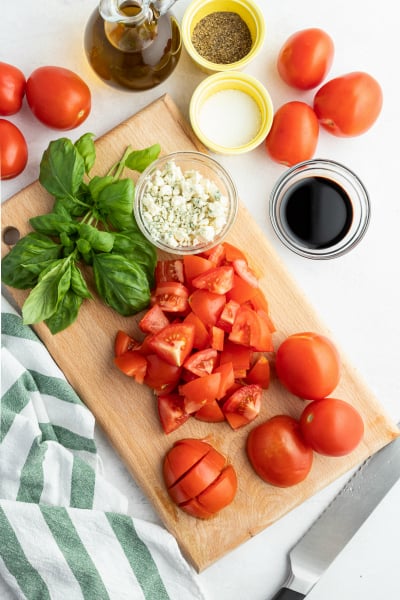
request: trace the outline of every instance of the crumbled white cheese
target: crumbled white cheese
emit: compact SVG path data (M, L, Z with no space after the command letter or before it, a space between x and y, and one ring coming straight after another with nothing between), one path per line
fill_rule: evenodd
M212 242L225 226L228 218L229 206L227 197L222 195L215 183L204 177L197 170L189 170L185 172L172 160L167 162L163 170L157 170L146 182L143 198L142 218L146 228L153 239L168 245L173 248L195 246Z

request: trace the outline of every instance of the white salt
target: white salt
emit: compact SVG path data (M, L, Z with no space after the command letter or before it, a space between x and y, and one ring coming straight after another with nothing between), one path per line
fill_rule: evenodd
M205 136L213 142L219 145L229 148L245 145L251 141L257 134L261 124L261 114L258 106L254 99L244 92L237 89L226 89L215 93L204 102L199 113L199 127Z

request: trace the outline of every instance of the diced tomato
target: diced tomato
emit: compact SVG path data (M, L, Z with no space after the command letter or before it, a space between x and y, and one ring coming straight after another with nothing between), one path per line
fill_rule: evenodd
M212 373L212 374L199 377L178 387L178 391L184 398L184 403L186 412L191 413L195 412L200 409L203 405L216 399L218 394L221 380L221 376L220 373Z
M239 303L233 300L229 300L225 305L222 311L219 319L217 325L225 331L230 332L232 328L237 312L240 307Z
M240 276L244 281L248 283L251 287L258 288L259 282L258 284L258 279L253 270L249 267L246 259L242 259L238 258L233 261L233 267L236 274Z
M221 364L215 368L214 373L220 373L221 377L220 385L216 399L219 400L223 398L227 393L231 389L235 382L234 368L232 362L228 362Z
M154 302L160 306L163 311L170 312L176 312L180 313L186 311L188 307L188 299L189 293L187 288L182 283L176 282L160 282L157 286L153 294Z
M143 383L147 367L147 361L145 357L136 351L129 350L124 353L118 356L114 356L114 364L125 374L134 378L137 382L141 384Z
M201 407L198 411L193 414L199 420L209 422L221 422L225 421L225 417L217 401L213 400L214 401L208 402Z
M157 333L153 335L149 343L150 348L159 356L172 365L181 366L190 353L193 347L194 333L194 326L187 323L175 323L167 326Z
M193 287L200 289L205 289L217 294L225 294L232 289L234 273L233 267L229 266L221 266L213 268L199 275L192 280Z
M141 344L123 331L119 330L116 335L114 345L114 355L119 356L123 354L129 350L134 350L140 347Z
M236 315L232 330L229 334L228 339L233 342L247 346L257 351L269 351L273 350L272 340L272 336L268 326L268 322L263 311L255 311L244 303L239 309Z
M252 307L253 309L258 310L262 310L268 314L269 312L269 306L264 294L263 293L259 287L255 292L254 294L249 301L249 303Z
M222 351L224 346L225 332L220 328L216 326L212 326L211 331L211 347L216 350L218 351Z
M183 365L186 369L198 376L202 376L204 375L211 374L216 366L218 354L217 350L210 348L207 349L201 350L191 354L186 360Z
M190 286L193 279L199 275L213 268L213 263L204 257L197 255L185 255L183 259L184 270L185 280Z
M269 352L273 351L273 347L272 334L270 330L270 320L268 316L264 311L258 310L256 314L259 320L260 330L260 336L257 345L253 347L259 351Z
M246 425L257 417L260 411L261 406L262 388L257 385L244 385L226 399L222 406L223 411L227 421L233 429L237 429L245 425Z
M202 256L207 258L208 260L212 262L214 266L217 266L221 264L225 257L225 248L223 244L218 244L209 250L202 253Z
M221 314L226 302L226 299L224 295L216 294L207 290L197 289L189 297L189 304L192 310L206 326L210 327L216 324Z
M187 421L190 416L185 410L184 407L183 399L180 395L176 394L166 394L158 396L158 411L161 424L165 433L168 434L174 431Z
M246 256L245 255L240 249L233 245L227 242L223 242L223 244L225 251L225 257L226 261L231 262L238 259L244 260L247 262Z
M168 260L158 261L156 266L155 273L155 279L157 284L161 282L170 282L174 281L184 283L184 276L183 259L174 259Z
M249 347L238 344L232 342L228 339L229 340L225 340L224 349L221 353L220 362L221 365L227 362L232 362L234 370L237 369L249 369L251 361L253 354L253 350Z
M208 347L210 343L210 336L206 327L199 317L195 313L191 312L184 318L183 323L191 324L194 328L194 336L193 347L199 350Z
M264 355L260 355L257 359L253 366L249 370L246 377L246 382L249 384L254 384L258 385L264 389L268 389L270 382L270 365L268 359Z
M169 324L169 320L161 308L159 304L154 304L145 314L139 322L138 324L141 330L146 333L156 333L162 329Z
M156 354L150 354L146 356L147 362L147 371L144 379L144 383L153 389L161 392L163 388L165 389L171 385L176 386L180 378L182 367L172 365L161 358Z
M234 276L234 283L233 287L227 294L227 300L234 300L241 305L251 300L257 293L258 288L252 286L239 276L236 273Z

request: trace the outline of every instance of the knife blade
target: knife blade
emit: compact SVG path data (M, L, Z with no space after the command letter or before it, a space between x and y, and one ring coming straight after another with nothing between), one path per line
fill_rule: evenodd
M362 464L320 516L289 553L290 574L282 588L273 596L272 600L300 600L308 594L323 574L394 485L400 478L400 437L398 437L370 457Z

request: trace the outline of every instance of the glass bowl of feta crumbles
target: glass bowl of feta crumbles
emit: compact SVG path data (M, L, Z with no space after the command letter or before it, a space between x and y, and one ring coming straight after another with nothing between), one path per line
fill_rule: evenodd
M140 176L137 182L135 191L134 214L138 226L147 239L160 249L170 253L183 255L204 252L222 241L228 233L236 218L238 209L238 196L236 187L230 175L217 161L206 154L192 151L180 151L163 156L154 161Z

